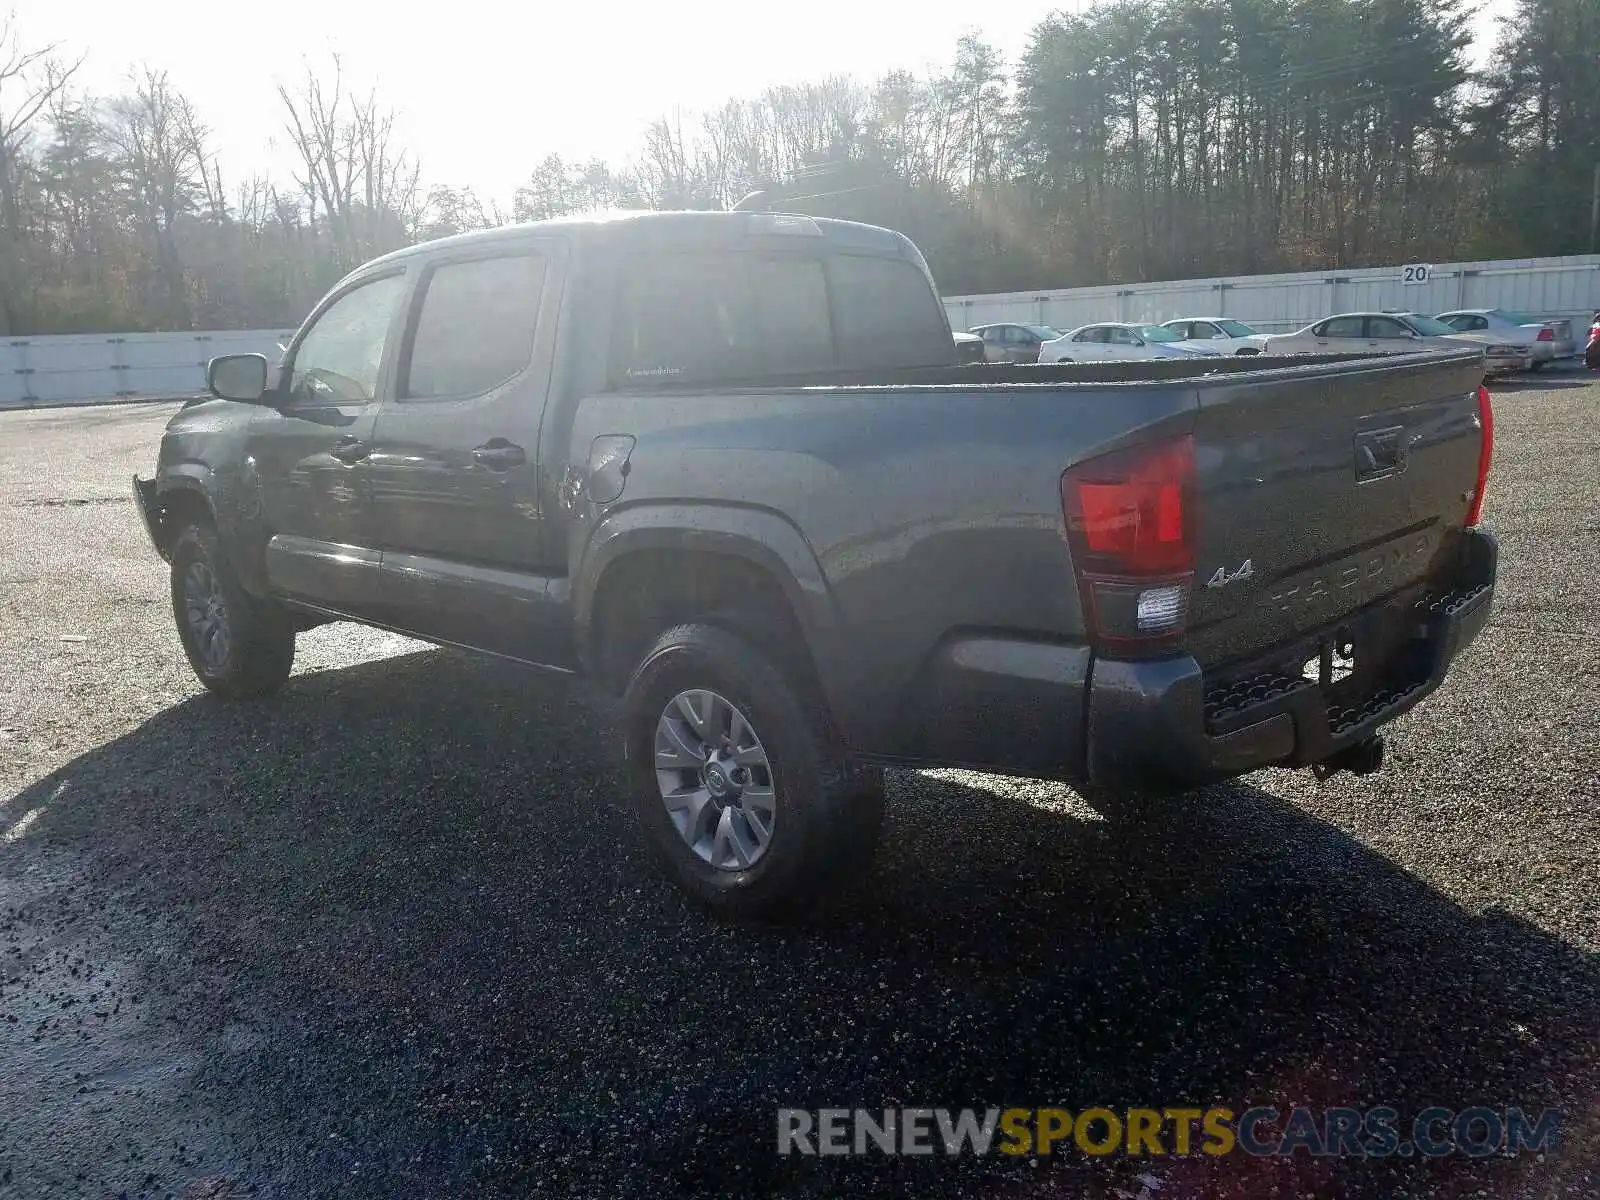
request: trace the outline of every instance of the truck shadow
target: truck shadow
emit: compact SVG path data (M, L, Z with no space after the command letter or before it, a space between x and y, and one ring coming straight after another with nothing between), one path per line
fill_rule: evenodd
M278 698L250 706L186 700L26 790L6 815L33 814L17 843L81 862L122 942L153 974L186 969L216 981L209 1009L175 1013L202 1054L201 1080L221 1123L266 1148L250 1181L273 1194L406 1195L833 1194L1090 1195L1145 1168L1069 1157L1038 1168L1010 1160L779 1159L773 1152L776 1106L1271 1105L1565 1107L1593 1103L1600 1028L1597 962L1506 912L1471 913L1335 828L1247 782L1199 792L1158 828L1116 831L1045 786L955 775L894 774L883 851L866 883L801 928L728 928L693 912L653 871L625 813L607 713L574 686L438 650L296 677ZM1474 1162L1183 1160L1153 1167L1175 1196L1350 1195L1560 1194L1587 1166L1559 1156Z

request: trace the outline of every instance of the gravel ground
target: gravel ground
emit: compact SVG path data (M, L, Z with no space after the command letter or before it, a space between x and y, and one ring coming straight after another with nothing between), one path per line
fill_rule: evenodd
M302 636L295 680L273 701L232 707L201 695L170 628L163 566L147 548L128 480L149 465L170 404L0 415L0 1196L351 1197L898 1194L997 1197L1600 1196L1600 693L1600 384L1573 374L1506 387L1497 400L1497 462L1488 515L1503 540L1501 585L1493 623L1436 696L1393 728L1388 771L1317 785L1307 773L1267 772L1184 799L1161 827L1115 832L1060 787L950 771L893 774L884 849L867 884L800 929L727 928L695 913L653 872L623 815L613 733L577 686L342 624ZM1562 1108L1564 1140L1555 1154L1481 1160L1175 1159L796 1159L773 1154L776 1106L1294 1104Z

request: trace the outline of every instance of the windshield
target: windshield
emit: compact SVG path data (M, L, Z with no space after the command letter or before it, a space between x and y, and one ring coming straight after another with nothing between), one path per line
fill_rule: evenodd
M1148 342L1175 342L1183 339L1175 331L1159 325L1144 325L1133 327L1134 333Z
M1256 332L1253 328L1238 321L1226 319L1221 319L1216 322L1230 337L1244 337L1255 336Z
M1029 325L1024 327L1043 340L1054 340L1063 336L1060 331L1048 326L1040 325Z
M1404 322L1416 331L1424 336L1441 336L1454 335L1459 331L1432 317L1414 314L1408 314L1403 318Z

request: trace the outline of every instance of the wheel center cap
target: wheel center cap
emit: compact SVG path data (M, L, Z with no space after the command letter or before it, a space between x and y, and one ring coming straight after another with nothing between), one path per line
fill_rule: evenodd
M713 796L720 797L726 795L730 789L731 783L720 764L712 763L705 768L705 782L707 789Z

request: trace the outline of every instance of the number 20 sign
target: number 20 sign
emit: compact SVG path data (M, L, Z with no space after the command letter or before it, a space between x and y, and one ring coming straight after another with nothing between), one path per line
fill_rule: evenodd
M1417 284L1424 284L1429 281L1431 273L1431 266L1426 264L1411 264L1402 267L1402 277L1401 282L1408 285Z

